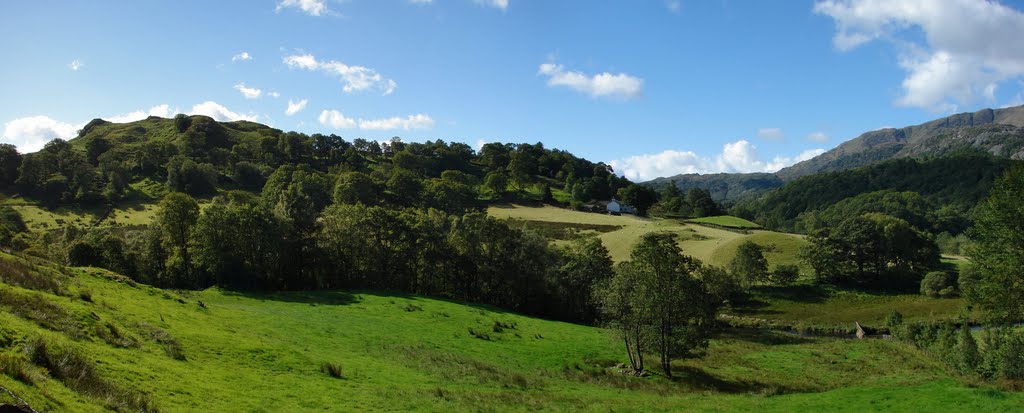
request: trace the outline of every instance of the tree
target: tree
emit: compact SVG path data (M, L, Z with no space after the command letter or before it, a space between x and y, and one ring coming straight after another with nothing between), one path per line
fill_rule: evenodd
M815 271L819 278L837 281L851 281L857 283L868 283L880 281L884 275L918 275L939 264L938 248L930 236L915 229L904 220L877 213L869 213L862 216L848 218L835 226L819 229L808 236L809 243L802 252L802 257Z
M739 278L744 280L748 287L758 283L763 283L769 281L768 261L763 254L765 248L753 242L748 240L742 243L737 249L736 254L729 263L729 271Z
M333 197L334 203L351 204L361 203L369 206L376 205L380 198L380 189L370 176L360 172L344 172L338 176L334 189Z
M13 185L18 178L19 172L18 172L22 162L22 157L13 144L3 143L0 146L0 187L9 187Z
M331 197L330 184L324 175L311 169L308 165L295 166L291 165L282 165L267 180L263 190L263 202L266 207L290 225L294 226L299 230L304 230L312 227L318 215L330 202Z
M263 206L255 203L220 202L208 207L198 219L189 245L193 253L196 268L204 273L205 279L201 286L214 284L229 288L302 288L307 286L289 284L287 276L294 273L283 267L281 256L289 250L282 244L286 241L283 226L279 218Z
M397 168L392 173L386 184L388 196L390 194L391 201L397 205L411 207L419 204L423 187L423 184L419 176L409 170Z
M191 195L200 195L214 192L216 188L217 174L212 164L204 163L197 163L191 159L180 155L171 158L167 164L167 180L166 185L169 191L187 193Z
M534 175L537 171L537 160L528 153L522 150L518 150L512 153L510 161L507 168L512 182L516 184L518 191L522 192L527 184L532 181Z
M199 207L195 200L189 195L178 192L173 192L168 194L160 201L154 221L154 226L159 230L162 249L168 253L164 264L167 274L163 277L167 285L179 287L196 287L196 280L192 278L192 262L188 243L191 231L199 218Z
M467 185L457 182L450 181L442 179L427 179L425 183L422 195L425 206L443 211L452 214L462 214L469 210L474 208L476 203L476 193Z
M644 361L643 357L645 348L647 327L646 315L643 311L645 307L639 301L637 290L641 275L634 265L627 260L616 265L614 275L607 283L601 284L595 294L601 310L602 315L608 322L608 326L620 336L623 341L633 372L640 372L644 370Z
M699 188L693 188L688 191L686 198L686 202L692 212L692 216L696 218L709 216L720 215L721 209L719 205L713 200L709 191Z
M618 195L623 202L636 208L638 216L646 216L649 208L657 202L657 192L653 189L644 185L632 184L619 190Z
M485 177L485 185L494 195L495 199L502 199L507 192L508 182L507 176L502 171L491 171Z
M178 133L184 133L188 129L191 124L191 118L187 115L178 113L180 114L175 115L174 120L175 128Z
M561 251L561 265L556 273L555 286L555 294L565 306L560 312L564 318L581 322L592 322L597 315L592 298L594 294L594 286L603 283L613 275L613 262L607 249L598 237L585 237L574 241L570 246Z
M99 156L111 149L111 145L109 141L101 137L96 137L86 143L86 158L91 165L97 165L98 163Z
M1024 275L1021 271L1024 265L1024 201L1024 166L1018 166L1008 171L997 181L988 198L978 206L975 215L975 225L968 233L975 244L969 254L975 274L971 291L967 296L992 317L1001 320L1020 320L1024 315Z
M716 297L709 293L698 276L702 265L698 260L682 254L678 247L675 233L651 233L643 236L632 251L629 263L620 264L615 276L600 296L605 315L626 318L612 321L617 325L629 327L626 343L632 364L636 358L642 360L642 348L650 348L657 351L662 369L667 377L672 377L671 364L672 359L696 356L700 350L706 348L708 329L719 304Z
M927 273L922 280L920 286L920 294L934 298L949 298L957 295L956 280L956 275L942 271L934 271Z

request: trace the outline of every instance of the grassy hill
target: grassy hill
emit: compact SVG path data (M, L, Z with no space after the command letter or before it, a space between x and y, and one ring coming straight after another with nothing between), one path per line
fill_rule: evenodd
M0 284L0 384L39 409L50 411L103 411L107 406L136 411L141 406L167 411L614 411L827 410L847 411L966 410L1009 411L1024 408L1024 397L983 386L964 386L935 361L908 345L892 341L804 338L769 332L719 333L713 340L705 358L676 363L681 379L672 382L660 376L638 377L620 375L614 365L623 360L618 342L601 329L525 317L489 308L421 297L350 291L273 294L246 294L221 291L173 292L136 284L105 270L63 267L0 253L4 270ZM322 371L324 363L336 364L339 378Z

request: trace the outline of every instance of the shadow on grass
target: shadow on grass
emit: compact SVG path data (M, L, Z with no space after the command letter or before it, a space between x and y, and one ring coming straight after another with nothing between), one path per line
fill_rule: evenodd
M360 300L358 296L349 291L335 290L307 291L270 292L254 291L234 290L226 290L223 295L230 296L241 297L258 300L269 300L283 302L322 305L346 305L358 303Z
M671 381L699 390L738 394L760 394L773 395L789 393L799 393L816 391L817 389L796 388L750 380L729 380L718 377L699 368L690 366L673 366L674 377Z
M735 340L770 346L783 345L790 345L805 344L814 341L814 338L810 337L801 336L797 333L792 333L755 328L732 328L715 333L715 339L722 340Z
M755 296L758 298L753 301L761 301L758 299L779 300L784 300L802 303L820 303L825 301L830 295L830 290L822 285L816 284L800 284L789 286L764 286L755 288Z

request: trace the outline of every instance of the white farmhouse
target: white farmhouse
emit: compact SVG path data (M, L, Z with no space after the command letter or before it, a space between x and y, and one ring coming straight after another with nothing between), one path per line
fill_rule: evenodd
M635 214L636 212L634 208L628 205L621 203L614 198L607 204L607 211L612 214L619 214L624 213L631 214Z

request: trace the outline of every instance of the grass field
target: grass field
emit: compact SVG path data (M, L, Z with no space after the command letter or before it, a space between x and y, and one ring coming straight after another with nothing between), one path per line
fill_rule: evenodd
M711 265L724 266L731 260L740 244L748 240L765 247L765 255L771 269L781 264L793 264L800 267L803 283L792 287L762 287L755 289L752 301L733 310L734 315L768 321L772 324L830 329L850 329L856 321L869 326L880 327L888 314L893 310L901 311L908 320L953 319L959 315L962 305L960 299L933 299L922 296L913 291L900 293L847 290L809 285L814 271L799 259L799 252L806 242L803 236L762 230L752 230L745 233L670 220L644 219L626 215L620 216L579 212L547 206L539 207L506 206L501 208L493 207L488 212L495 217L535 221L619 225L619 229L598 234L616 262L629 259L629 252L643 234L658 231L674 232L679 236L682 251ZM949 265L959 265L960 260L948 258Z
M144 392L161 411L720 411L724 410L773 411L811 410L816 411L1012 411L1024 408L1024 396L983 386L963 384L932 359L906 344L891 341L802 338L776 333L721 333L714 338L705 358L675 363L679 379L671 382L658 375L642 378L620 375L611 366L624 360L619 343L601 329L525 317L489 308L427 298L362 292L243 294L214 290L178 293L123 282L101 269L71 269L60 275L61 268L36 261L29 274L45 272L60 284L61 295L15 287L6 271L0 287L0 348L7 359L15 358L29 337L40 336L52 345L78 348L101 378L121 388ZM40 409L51 411L103 411L102 401L65 387L65 381L44 378L28 384L0 374L0 383ZM50 316L37 314L11 303L40 302L50 305ZM321 371L323 362L338 366L339 379ZM121 347L109 344L109 331L117 330ZM0 254L5 263L16 259Z
M724 216L702 217L703 218L688 219L687 222L716 225L730 228L745 229L758 229L762 226L752 222L738 217L723 215Z

